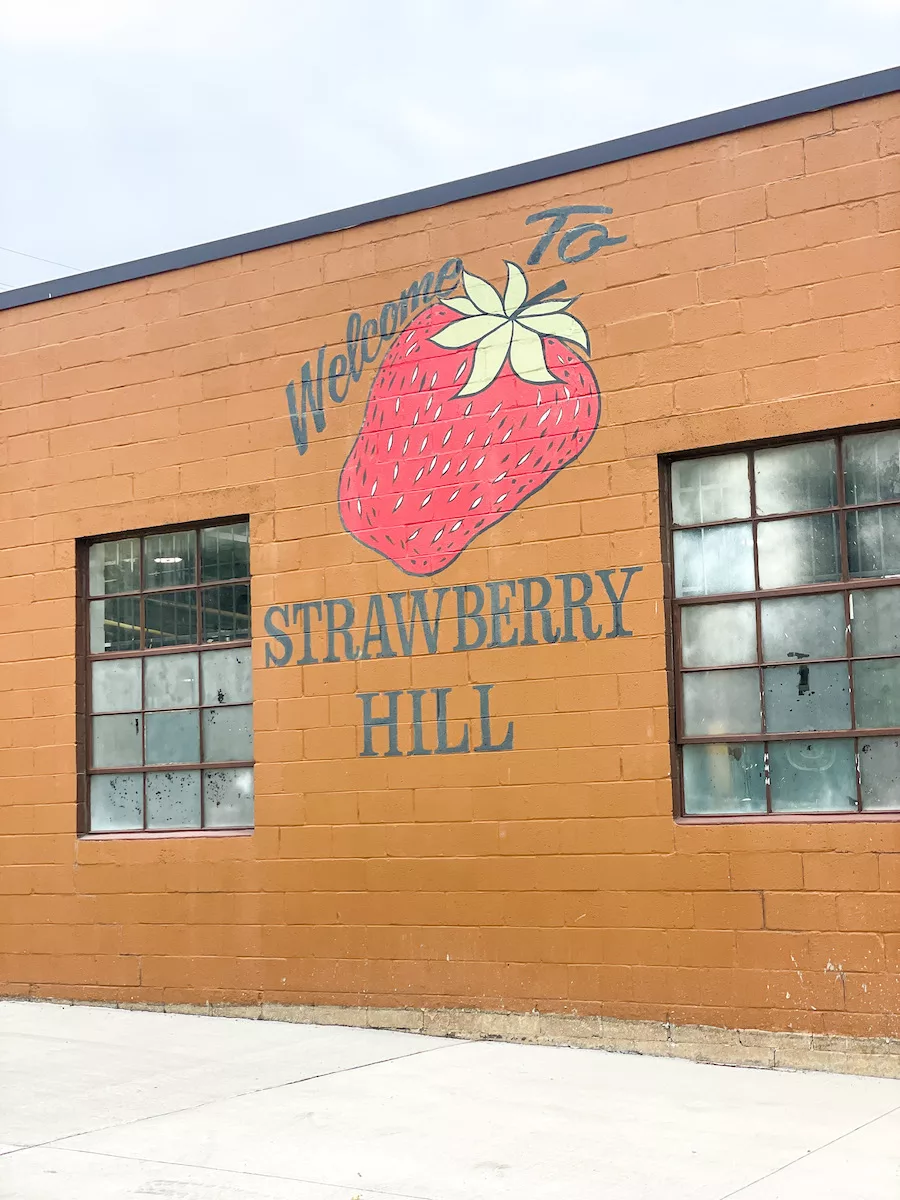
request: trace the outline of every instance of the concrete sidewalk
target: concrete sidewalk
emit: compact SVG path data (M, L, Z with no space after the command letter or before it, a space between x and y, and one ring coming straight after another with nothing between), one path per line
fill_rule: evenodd
M586 1050L454 1041L386 1031L286 1024L0 1001L0 1197L4 1200L117 1200L152 1197L186 1200L493 1200L813 1200L900 1200L900 1081L712 1066Z

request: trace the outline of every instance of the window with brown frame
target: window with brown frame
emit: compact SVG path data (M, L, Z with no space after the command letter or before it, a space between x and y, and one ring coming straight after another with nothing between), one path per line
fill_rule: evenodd
M673 636L676 695L675 712L681 817L730 817L829 814L900 814L900 427L682 458L669 464Z
M85 833L239 829L253 826L253 751L250 628L249 527L247 520L165 529L93 541L82 548L85 646Z

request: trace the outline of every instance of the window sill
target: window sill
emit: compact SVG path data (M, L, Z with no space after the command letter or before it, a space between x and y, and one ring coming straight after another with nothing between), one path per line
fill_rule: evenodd
M842 824L850 822L900 822L900 810L880 812L848 813L769 813L728 815L704 814L675 816L675 823L680 826L712 825L782 824L831 823Z
M171 839L252 836L256 827L241 827L239 828L160 830L148 830L93 832L78 835L78 840L85 842L100 842L114 840L146 840Z

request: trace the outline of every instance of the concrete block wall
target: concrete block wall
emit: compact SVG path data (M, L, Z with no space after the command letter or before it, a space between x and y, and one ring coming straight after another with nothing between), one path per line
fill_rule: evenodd
M0 313L0 994L145 1004L330 1006L527 1013L867 1038L900 1037L900 821L686 824L673 820L664 584L660 532L659 455L900 418L900 96L892 94L336 233ZM324 345L327 360L344 352L349 312L373 319L415 281L453 260L502 287L507 259L526 267L533 294L563 277L586 329L603 402L599 429L583 454L433 579L416 580L348 536L339 519L336 488L381 358L367 365L338 404L325 393L324 426L298 454L284 391ZM251 518L257 826L248 836L76 838L75 556L78 538L245 513ZM362 615L371 594L542 576L554 581L553 620L563 620L559 574L587 573L596 584L591 610L606 632L597 640L455 651L456 623L443 623L437 652L273 667L266 616L274 606L348 597ZM450 741L478 719L475 686L489 684L497 728L515 724L515 749L494 753L364 758L360 693L450 687ZM611 243L583 261L561 263L554 244L534 268L525 265L546 225L526 219L555 205L608 205ZM629 637L609 637L614 612L595 572L636 567L622 608Z

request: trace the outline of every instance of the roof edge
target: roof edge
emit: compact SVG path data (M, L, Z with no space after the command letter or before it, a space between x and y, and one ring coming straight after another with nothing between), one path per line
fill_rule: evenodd
M900 67L894 67L748 104L566 152L259 230L18 288L0 293L1 311L289 243L527 184L817 111L900 91Z

